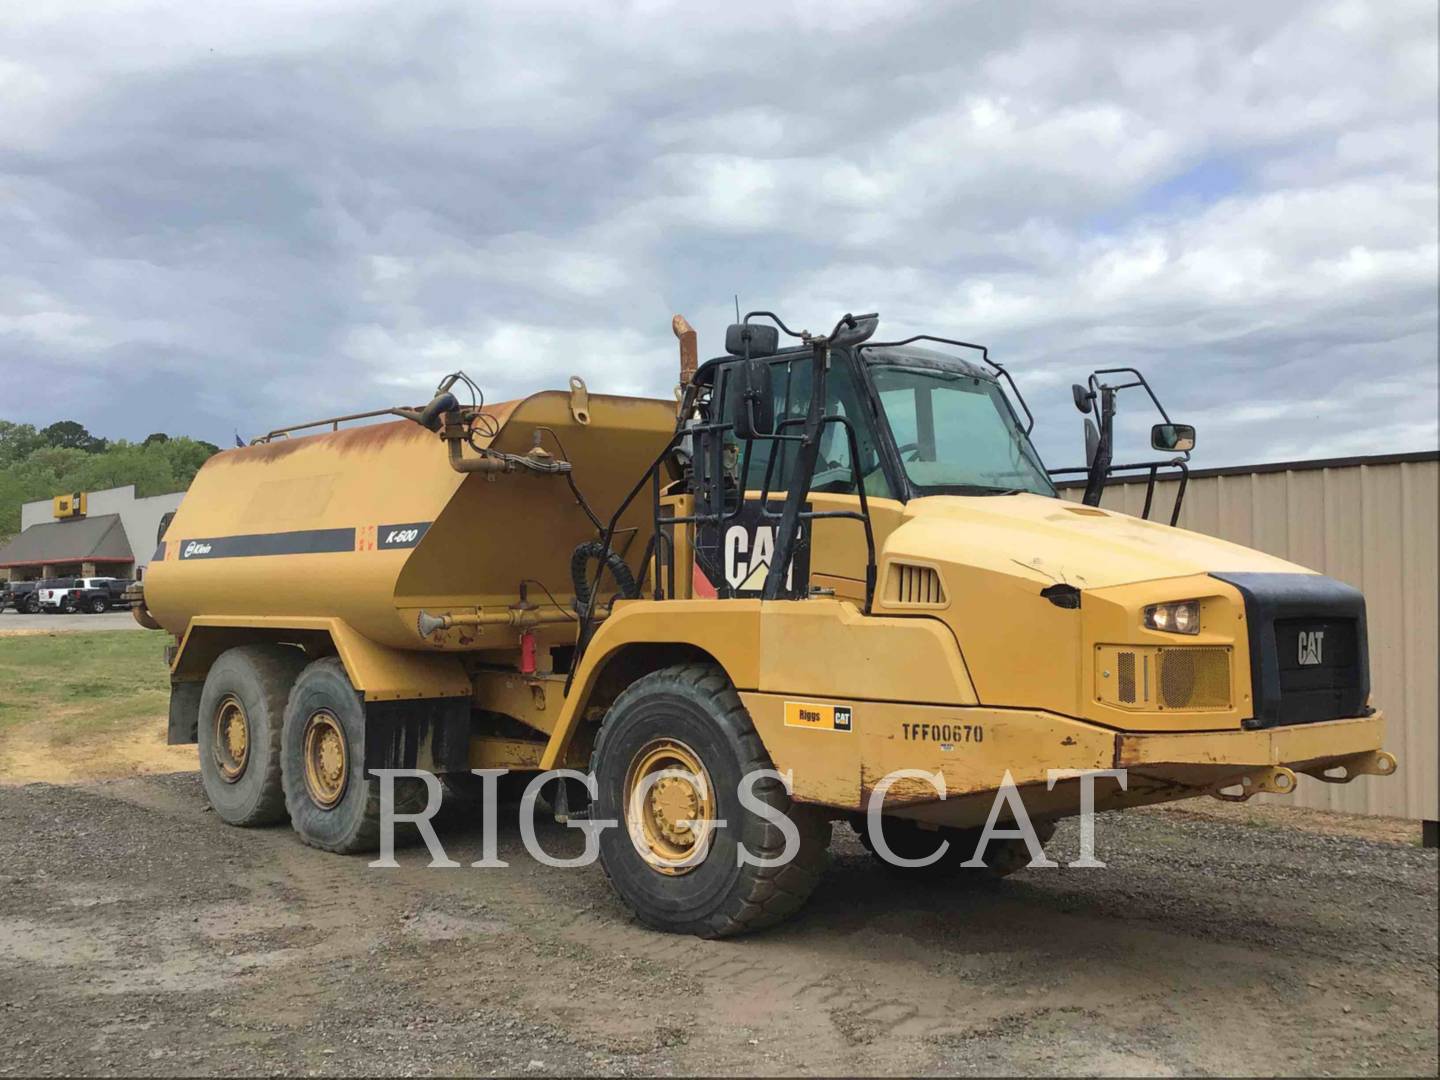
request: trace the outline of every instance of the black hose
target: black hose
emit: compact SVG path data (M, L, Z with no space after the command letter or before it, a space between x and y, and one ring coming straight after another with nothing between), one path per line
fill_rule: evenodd
M439 429L440 425L439 419L442 414L458 408L458 403L453 394L447 392L440 392L421 413L417 421L432 431Z
M574 588L576 611L585 612L592 603L589 579L589 566L592 561L598 561L605 549L601 540L592 540L580 544L574 549L571 562L571 575ZM605 564L615 581L622 598L639 598L640 591L631 571L618 552L612 550L606 555Z

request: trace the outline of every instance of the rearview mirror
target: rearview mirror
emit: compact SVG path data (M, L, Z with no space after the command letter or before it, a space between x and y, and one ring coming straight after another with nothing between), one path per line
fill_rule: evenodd
M731 355L756 357L773 355L778 349L779 332L776 327L764 324L737 323L727 326L725 349Z
M775 428L774 401L770 365L761 359L735 363L727 377L729 388L728 410L737 439L744 440L773 435Z
M1072 384L1072 395L1075 406L1082 414L1087 414L1091 411L1093 396L1083 384Z
M1187 452L1193 450L1195 443L1195 428L1190 425L1167 423L1152 425L1151 434L1151 444L1153 449L1164 451Z

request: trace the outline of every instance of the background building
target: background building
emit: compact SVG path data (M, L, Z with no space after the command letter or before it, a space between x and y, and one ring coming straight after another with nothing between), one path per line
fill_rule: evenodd
M23 504L20 533L0 551L0 578L23 580L61 576L141 577L156 547L161 518L180 507L183 491L138 499L133 485L87 493L85 515L56 519L52 500L47 499Z

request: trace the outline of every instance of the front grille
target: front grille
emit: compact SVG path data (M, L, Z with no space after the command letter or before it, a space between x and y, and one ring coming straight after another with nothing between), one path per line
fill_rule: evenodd
M1369 675L1364 595L1348 585L1317 574L1215 573L1214 577L1234 585L1244 597L1249 634L1254 713L1246 726L1263 727L1297 724L1368 715Z
M888 581L886 599L890 604L917 605L944 605L945 597L938 572L931 568L896 562L891 565Z
M1222 710L1230 708L1229 648L1193 646L1158 649L1156 660L1159 689L1159 705L1166 709L1189 710Z
M1328 619L1283 619L1275 621L1274 630L1281 696L1281 723L1298 723L1313 718L1342 716L1360 685L1361 675L1357 657L1357 632L1354 620Z

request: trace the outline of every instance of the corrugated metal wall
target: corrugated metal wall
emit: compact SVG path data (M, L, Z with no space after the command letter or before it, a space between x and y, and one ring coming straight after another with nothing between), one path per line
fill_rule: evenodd
M1373 700L1388 716L1386 747L1399 757L1399 771L1390 778L1365 777L1346 785L1327 784L1305 777L1293 799L1264 798L1321 809L1433 820L1440 818L1440 777L1437 770L1440 706L1436 697L1440 580L1436 522L1440 519L1440 462L1434 454L1359 459L1342 463L1297 463L1281 468L1269 466L1196 475L1189 482L1179 525L1253 547L1302 564L1360 588L1366 594ZM1144 480L1111 484L1101 505L1138 515L1144 503ZM1177 484L1158 483L1151 519L1168 521ZM1068 487L1063 495L1078 501L1082 491Z

